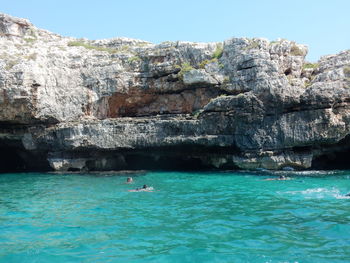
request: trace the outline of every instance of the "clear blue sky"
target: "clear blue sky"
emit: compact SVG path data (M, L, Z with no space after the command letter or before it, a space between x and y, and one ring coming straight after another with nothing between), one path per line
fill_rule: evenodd
M350 0L292 0L288 1L278 0L135 0L93 0L0 0L0 11L15 16L27 18L38 27L66 36L85 37L92 39L108 38L122 36L146 40L156 43L169 40L173 41L180 40L208 42L213 41L222 41L231 37L264 37L270 40L278 38L285 38L309 45L309 54L307 58L311 61L317 60L321 55L334 54L346 49L350 49Z

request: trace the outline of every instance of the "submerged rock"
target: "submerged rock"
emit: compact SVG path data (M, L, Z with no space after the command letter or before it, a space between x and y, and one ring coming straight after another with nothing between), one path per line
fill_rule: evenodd
M13 165L6 161L10 157L18 161L20 169L90 170L153 169L230 169L234 168L249 169L305 169L338 159L337 155L349 151L350 145L348 138L350 118L350 50L335 55L322 57L318 63L312 64L304 61L307 51L307 47L288 40L269 41L265 39L232 38L221 43L165 42L157 45L145 41L125 38L94 40L68 38L37 28L26 20L2 14L0 18L0 149L0 165L5 167Z

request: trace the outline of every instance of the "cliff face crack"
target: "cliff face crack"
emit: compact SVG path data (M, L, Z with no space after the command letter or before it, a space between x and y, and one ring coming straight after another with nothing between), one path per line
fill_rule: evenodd
M331 104L322 106L314 105L300 105L292 107L286 108L281 109L274 112L265 114L265 116L274 116L278 115L285 114L300 112L315 111L319 110L334 109L348 109L350 108L350 104L347 103L343 105L339 104Z
M150 72L148 71L140 72L140 76L141 78L150 79L157 79L171 76L176 74L181 70L177 69L175 69L170 71L164 72Z
M254 68L258 67L255 65L254 66L250 66L240 67L237 68L237 71L242 71Z

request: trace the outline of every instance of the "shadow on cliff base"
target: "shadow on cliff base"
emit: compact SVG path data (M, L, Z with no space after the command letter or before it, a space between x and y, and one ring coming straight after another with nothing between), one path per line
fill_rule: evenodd
M26 166L24 161L20 156L15 149L8 147L0 147L0 172L15 172L24 171L26 170Z
M131 154L131 155L126 156L127 169L133 169L140 170L138 169L157 170L206 170L210 169L210 167L203 165L200 159L196 158L183 158L171 156L159 156L157 159L151 156Z
M45 157L46 155L27 152L17 148L8 146L0 145L0 173L13 172L24 172L45 171L49 171L50 167Z
M350 170L350 149L346 150L344 150L335 152L331 152L326 154L321 155L315 158L312 162L312 169L325 170Z
M315 158L312 162L312 169L333 170L350 170L350 137L348 134L343 140L339 141L336 145L328 146L324 146L322 150L324 153Z

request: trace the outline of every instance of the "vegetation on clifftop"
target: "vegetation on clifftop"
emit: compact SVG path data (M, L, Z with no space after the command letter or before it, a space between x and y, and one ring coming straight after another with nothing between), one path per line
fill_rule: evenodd
M317 63L306 63L303 65L303 69L314 69L319 67L319 64Z
M220 59L222 57L223 53L223 47L222 43L218 43L220 44L217 44L216 48L212 56L213 59Z
M291 55L296 56L303 56L304 54L303 50L302 50L295 44L293 44L290 51Z
M80 41L70 41L68 44L68 46L75 47L79 47L79 46L83 47L87 49L100 51L104 51L110 53L115 53L118 51L115 49L103 47L94 46L84 42Z

